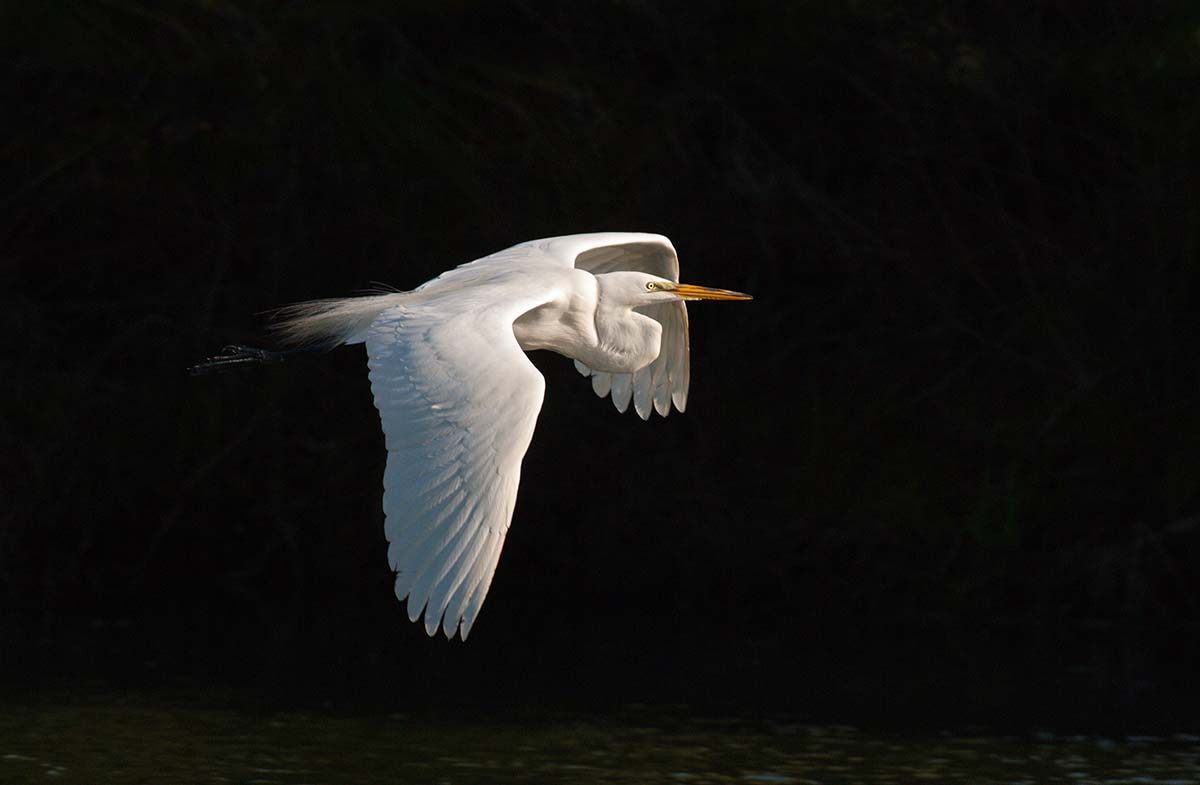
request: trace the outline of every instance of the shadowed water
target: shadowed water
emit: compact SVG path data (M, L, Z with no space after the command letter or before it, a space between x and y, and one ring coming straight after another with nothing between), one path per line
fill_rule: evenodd
M447 712L352 715L328 711L265 711L238 707L237 699L201 700L167 693L94 691L83 697L60 694L5 699L0 708L0 782L193 783L511 783L534 782L575 783L913 783L1192 783L1200 781L1200 737L1187 734L1144 736L1057 735L1047 731L1014 737L975 730L905 732L820 724L789 716L716 716L682 705L629 707L597 714L528 708L463 717Z

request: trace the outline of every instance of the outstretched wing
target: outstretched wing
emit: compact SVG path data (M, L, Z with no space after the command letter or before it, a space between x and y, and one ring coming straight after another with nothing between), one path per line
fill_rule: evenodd
M582 375L591 377L594 391L602 397L610 394L617 409L624 413L632 399L636 411L642 419L648 419L652 408L664 417L669 414L672 402L678 411L685 411L690 376L688 319L685 302L660 303L638 310L659 321L663 328L660 353L654 362L632 374L616 374L594 371L577 360L574 364ZM625 270L638 271L679 282L678 258L671 242L663 235L638 233L596 233L553 238L542 242L547 253L558 258L572 260L575 267L596 274Z
M389 562L396 572L395 593L401 601L407 597L409 618L415 622L424 611L426 631L433 636L440 625L448 639L458 632L465 641L488 591L511 520L517 494L521 463L530 442L543 399L544 379L521 350L512 331L513 320L538 302L453 302L460 294L448 298L397 305L383 312L368 328L366 340L372 390L389 451L384 478L384 509Z

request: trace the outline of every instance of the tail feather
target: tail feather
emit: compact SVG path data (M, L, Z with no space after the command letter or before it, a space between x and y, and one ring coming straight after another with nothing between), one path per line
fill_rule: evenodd
M297 345L326 344L332 346L348 343L359 343L365 339L365 331L379 314L402 301L408 293L396 292L357 297L324 299L298 303L282 307L272 314L272 329L285 343Z

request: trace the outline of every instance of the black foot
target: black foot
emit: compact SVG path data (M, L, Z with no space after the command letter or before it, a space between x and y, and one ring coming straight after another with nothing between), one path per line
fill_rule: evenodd
M224 347L219 355L207 359L188 369L190 374L199 375L226 371L250 365L282 362L287 352L278 352L240 345L230 345Z

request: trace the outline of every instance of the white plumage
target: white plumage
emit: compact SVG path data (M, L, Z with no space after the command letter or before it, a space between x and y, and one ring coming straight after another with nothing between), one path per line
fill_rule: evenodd
M678 283L678 260L670 240L658 234L596 233L529 241L450 270L412 291L300 304L283 309L279 329L292 341L325 344L364 342L367 351L371 385L388 449L383 502L389 562L396 572L395 591L414 622L423 614L427 632L467 638L488 591L513 514L522 460L530 442L543 398L545 382L524 351L547 348L573 359L599 396L611 395L617 409L624 412L631 401L641 418L685 409L689 380L687 299L748 300L748 295Z

